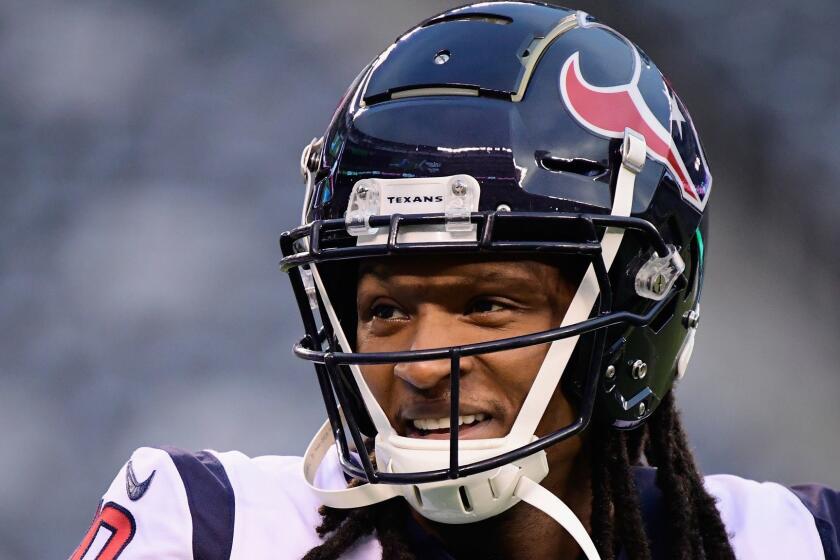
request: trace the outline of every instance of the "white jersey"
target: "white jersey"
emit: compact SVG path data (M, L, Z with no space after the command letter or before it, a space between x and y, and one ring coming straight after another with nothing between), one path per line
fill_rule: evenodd
M304 481L300 457L269 456L250 458L241 453L207 451L191 453L172 448L141 448L135 451L104 495L94 522L70 560L147 560L178 559L224 560L297 559L322 542L315 529L320 523L319 502ZM787 488L774 483L759 483L727 475L707 476L706 487L716 500L738 559L840 560L838 533L840 514L840 494L822 487ZM655 469L633 469L641 497L642 511L656 559L667 557L657 553L658 532L667 530L660 494L654 483ZM347 485L335 452L328 454L318 471L316 481L319 487L339 489ZM381 548L375 536L366 536L344 556L350 560L381 559ZM422 557L451 558L444 550L429 552L429 543L424 543Z

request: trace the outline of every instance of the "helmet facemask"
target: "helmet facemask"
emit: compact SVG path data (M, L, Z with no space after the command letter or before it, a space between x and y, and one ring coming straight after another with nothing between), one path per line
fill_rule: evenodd
M500 513L496 507L479 511L475 504L483 500L470 498L463 483L458 490L463 510L450 517L450 509L441 507L429 512L431 500L423 497L424 491L453 486L453 482L479 474L488 500L510 507L515 501L497 499L501 493L514 491L515 477L501 490L489 483L511 464L521 475L530 466L529 478L539 480L547 474L543 449L581 432L591 420L601 373L608 327L616 325L647 324L678 293L680 276L667 280L669 295L654 304L645 315L612 310L609 268L627 229L667 256L674 254L650 224L624 215L635 176L633 169L624 167L618 190L625 203L617 202L616 215L519 213L514 211L470 212L469 219L474 228L472 239L441 240L448 219L445 212L398 215L367 215L364 234L377 239L386 228L385 243L347 243L348 220L319 221L285 234L282 242L287 253L284 264L290 272L309 332L296 349L298 356L315 362L345 472L369 482L412 487L404 496L423 514L446 522L473 521ZM432 249L437 252L503 254L512 250L572 255L586 262L586 270L560 326L539 333L455 347L396 352L355 353L347 332L349 320L341 320L319 266L363 258L424 254ZM502 351L550 342L549 350L508 436L491 440L458 440L460 362L466 356ZM398 434L368 387L360 367L365 364L398 363L442 359L450 362L451 425L449 441L407 438ZM571 424L542 437L536 437L537 426L578 345L589 350L588 366L580 392L577 418ZM317 312L310 308L302 267L307 267L313 283ZM403 226L415 239L425 226L436 238L431 242L402 239ZM365 435L375 437L376 467L366 453L356 452L365 448ZM633 143L644 142L628 133L626 157L632 157ZM540 238L529 238L528 233L552 231Z

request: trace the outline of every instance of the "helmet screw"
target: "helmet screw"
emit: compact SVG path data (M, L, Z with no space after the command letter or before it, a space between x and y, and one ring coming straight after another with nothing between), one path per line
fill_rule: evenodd
M644 402L643 402L639 404L638 409L638 416L641 417L645 415L646 409Z
M642 379L646 376L647 370L647 364L641 360L636 360L632 365L631 374L634 379Z
M683 323L686 328L697 328L699 321L700 316L696 310L693 309L686 312L683 316Z
M323 137L321 138L313 138L312 140L304 149L301 156L301 171L303 176L306 177L311 172L317 169L319 161L321 148L323 143Z
M613 379L615 376L616 371L614 366L613 365L609 365L606 369L605 374L606 378L609 379Z
M457 196L463 196L466 192L466 184L460 180L456 180L452 185L452 193Z
M320 154L317 149L312 149L309 154L307 165L308 169L315 169L318 165Z
M511 207L509 205L502 203L497 206L496 211L499 212L503 212L501 211L507 212L511 211Z
M367 187L362 185L360 185L357 190L358 197L361 199L365 199L367 195L368 191Z
M442 50L435 54L434 63L438 65L442 65L449 61L450 57L450 54L448 50Z
M666 279L664 275L660 273L655 276L651 281L651 289L655 294L660 295L664 293L667 283Z

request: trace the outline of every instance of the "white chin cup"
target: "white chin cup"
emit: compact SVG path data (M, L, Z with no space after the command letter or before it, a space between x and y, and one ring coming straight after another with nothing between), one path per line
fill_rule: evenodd
M536 482L543 481L549 470L545 451L540 451L515 462L495 469L461 478L413 485L399 485L400 493L418 513L430 520L450 524L461 524L477 522L497 515L518 503L519 499L513 494L521 478L526 477ZM422 451L415 449L404 449L393 445L385 439L377 438L376 447L377 464L386 472L413 472L448 468L449 450L438 449ZM466 464L500 455L499 449L494 447L489 449L473 450L459 450L459 463Z

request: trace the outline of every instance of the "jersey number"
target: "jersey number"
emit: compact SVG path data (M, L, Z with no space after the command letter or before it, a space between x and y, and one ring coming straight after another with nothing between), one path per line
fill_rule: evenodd
M135 535L136 524L132 514L125 508L113 502L107 502L97 513L90 528L79 546L69 560L116 560Z

